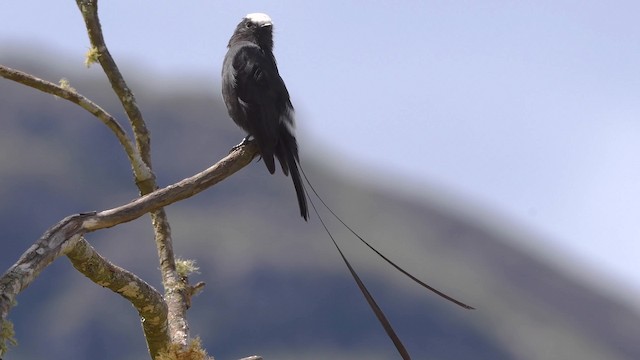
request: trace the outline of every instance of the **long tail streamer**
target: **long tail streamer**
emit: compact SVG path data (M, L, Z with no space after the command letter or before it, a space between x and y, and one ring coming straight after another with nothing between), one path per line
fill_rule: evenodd
M305 192L314 212L342 258L349 271L373 312L389 337L392 341L403 360L409 360L412 359L384 313L371 294L346 257L320 215L319 212L310 196L309 192L305 188ZM408 272L385 256L368 242L348 225L327 205L314 188L301 166L299 166L301 172L306 182L316 197L329 212L344 226L365 245L397 270L409 278L423 287L433 292L441 297L466 309L474 309L474 308L428 285Z
M392 261L375 248L341 219L323 200L310 182L304 170L300 167L301 172L310 188L317 198L330 213L344 226L363 243L380 257L400 272L423 287L431 291L441 297L466 309L475 309L475 308L460 301L430 286L414 276Z
M363 282L358 275L355 270L347 259L336 241L329 231L325 223L321 217L313 201L308 197L311 205L320 222L332 241L350 272L369 305L387 334L394 344L403 360L411 360L411 357L385 315L368 290ZM308 181L305 174L305 179Z

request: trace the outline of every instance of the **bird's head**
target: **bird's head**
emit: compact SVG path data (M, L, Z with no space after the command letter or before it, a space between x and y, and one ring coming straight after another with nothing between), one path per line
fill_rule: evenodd
M273 25L271 19L267 14L263 13L251 13L247 15L246 15L244 19L245 20L254 25L258 27L268 27Z
M272 39L273 24L271 19L267 14L261 13L251 13L246 15L238 25L230 41L230 46L232 41L250 41L256 43L261 47L270 51L273 49L273 37Z

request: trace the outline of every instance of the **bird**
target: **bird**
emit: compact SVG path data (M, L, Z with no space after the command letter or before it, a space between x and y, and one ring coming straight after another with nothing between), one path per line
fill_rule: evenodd
M275 173L277 159L285 175L291 175L297 197L300 214L306 222L309 218L309 203L332 242L373 312L403 359L410 360L410 356L388 320L341 249L320 215L312 199L308 197L303 177L311 191L328 211L354 235L374 252L397 270L421 286L466 309L473 308L439 291L423 282L396 264L376 249L341 219L325 202L311 184L300 163L297 140L294 134L294 110L287 88L279 73L273 50L273 22L266 13L250 13L243 18L237 26L228 43L222 69L222 95L230 118L248 134L236 148L241 146L252 138L257 144L260 155L271 175Z
M223 61L222 74L222 95L231 119L248 134L240 145L253 138L257 144L260 155L269 172L274 175L276 169L275 158L286 176L290 174L295 188L300 214L306 222L309 217L309 209L303 181L300 174L298 146L294 131L294 110L287 88L278 70L273 50L273 22L266 13L252 13L245 16L237 26L228 43L228 50Z

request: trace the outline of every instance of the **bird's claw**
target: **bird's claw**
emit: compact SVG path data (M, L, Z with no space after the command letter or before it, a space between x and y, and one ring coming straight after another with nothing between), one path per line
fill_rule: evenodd
M237 144L238 145L233 146L229 152L230 153L234 152L238 150L245 145L250 141L249 136L248 136L244 138L241 143Z

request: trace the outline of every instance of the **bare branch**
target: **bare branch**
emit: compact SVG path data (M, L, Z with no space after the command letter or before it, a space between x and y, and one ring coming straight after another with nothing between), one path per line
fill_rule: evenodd
M92 231L113 226L136 219L146 213L192 196L223 180L247 165L257 154L257 148L254 141L250 141L228 155L213 166L198 174L139 198L125 205L112 209L100 212L85 225L87 230Z
M134 95L126 83L118 67L110 53L107 47L103 36L98 13L98 0L76 0L77 4L84 19L92 49L97 52L96 57L108 78L114 91L118 97L130 121L132 126L137 147L141 155L144 162L151 168L150 146L150 140L148 131L141 112L137 105Z
M214 185L230 176L251 162L258 150L254 142L249 142L228 155L217 163L204 171L170 186L160 189L122 206L105 211L72 215L64 219L50 229L32 246L21 256L17 263L12 266L0 278L0 321L5 320L18 294L33 282L42 270L57 258L71 250L85 233L115 226L122 223L131 221L147 213L192 196Z
M4 78L8 79L69 101L82 107L101 121L112 131L124 149L129 158L135 172L139 172L135 177L142 176L148 177L146 167L138 156L133 144L122 127L115 118L94 102L73 89L64 87L23 72L18 70L12 69L0 64L0 76Z
M125 150L132 166L137 185L140 189L141 194L146 194L156 189L155 180L150 168L144 163L140 155L117 120L95 103L69 87L64 87L38 78L32 75L0 65L0 76L70 101L80 106L101 120L116 136ZM168 289L182 289L180 277L175 274L174 267L173 252L170 239L170 229L165 212L161 209L152 213L152 217L156 239L159 249L161 267L163 275L163 282ZM186 344L186 322L184 318L188 302L187 298L188 292L177 291L167 297L169 305L174 309L171 323L175 325L175 334L181 334L182 343Z
M161 351L168 348L171 340L169 335L167 321L167 306L159 292L139 277L132 273L111 263L100 255L93 247L82 238L76 244L67 254L67 256L75 268L95 283L116 292L132 303L139 313L149 352L153 360Z
M189 285L186 278L180 276L176 268L175 258L171 236L171 230L164 209L161 208L151 212L152 225L154 229L156 246L160 263L160 267L165 293L165 300L168 307L168 315L170 334L174 342L184 347L188 347L189 333L188 324L186 320L186 314L190 301Z
M6 319L8 312L15 302L16 295L32 283L44 268L75 245L79 239L82 228L82 220L91 216L91 214L78 214L67 217L51 228L33 245L25 252L13 266L9 268L5 274L0 278L0 322Z
M146 195L158 188L152 169L151 158L150 137L144 120L136 101L134 94L128 86L107 47L103 36L98 13L98 0L76 0L86 26L91 46L91 56L98 61L106 74L113 89L122 104L131 124L138 153L149 170L147 177L140 177L136 174L136 184L140 190L140 195ZM175 260L172 242L170 225L165 212L161 207L155 211L151 211L151 215L157 249L165 292L165 298L169 311L169 323L170 331L173 341L185 347L188 345L188 325L186 321L186 315L189 294L188 288L176 271Z
M233 153L206 171L164 189L159 190L152 170L149 133L133 93L126 83L105 43L98 15L98 0L75 0L84 19L91 45L89 62L99 62L128 117L133 131L135 147L115 119L95 104L63 84L59 86L23 73L8 70L5 77L69 100L85 108L109 126L119 139L129 157L135 177L135 181L142 197L127 205L98 213L75 215L64 220L49 231L12 266L0 279L0 319L5 319L17 294L29 285L51 261L74 248L84 233L130 221L150 211L153 225L165 292L164 300L167 306L168 326L172 344L188 348L188 326L185 318L191 296L202 286L190 287L186 277L181 277L177 272L172 244L170 224L162 207L193 195L224 179L250 162L257 152L255 146L249 145Z

